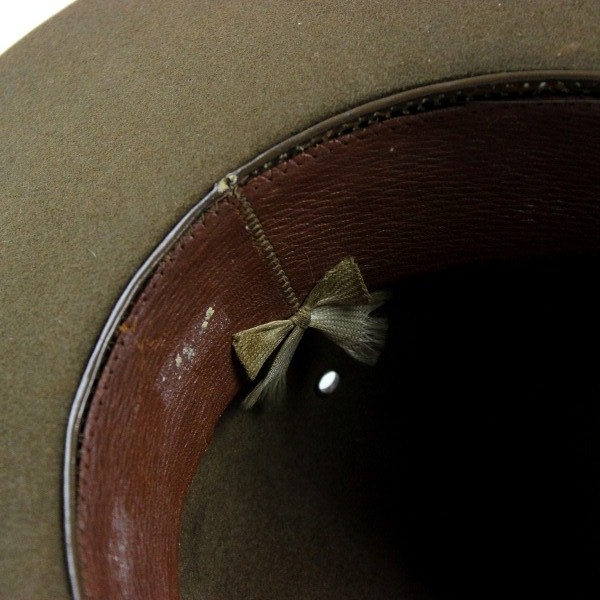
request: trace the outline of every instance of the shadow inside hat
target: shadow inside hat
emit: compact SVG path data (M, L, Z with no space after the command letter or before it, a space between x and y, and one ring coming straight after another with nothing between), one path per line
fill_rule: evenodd
M359 365L318 334L308 331L288 374L289 394L280 404L249 413L232 404L222 419L190 491L184 512L180 564L183 599L244 598L436 599L566 597L582 599L600 597L597 568L600 533L600 420L597 340L600 336L598 260L565 259L488 265L412 278L397 285L387 311L391 320L388 343L378 366L372 369ZM330 368L341 374L340 386L326 399L315 394L316 380Z

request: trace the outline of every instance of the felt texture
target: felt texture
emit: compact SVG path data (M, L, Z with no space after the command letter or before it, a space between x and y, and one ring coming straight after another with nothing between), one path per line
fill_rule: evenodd
M213 2L184 0L135 2L81 0L41 27L0 57L0 249L0 347L1 473L0 598L64 598L69 596L62 548L60 492L64 434L70 404L85 362L112 305L137 267L177 220L223 175L274 143L318 121L362 102L413 86L475 74L524 69L592 69L600 67L597 27L600 20L600 5L593 0L581 2L356 2Z

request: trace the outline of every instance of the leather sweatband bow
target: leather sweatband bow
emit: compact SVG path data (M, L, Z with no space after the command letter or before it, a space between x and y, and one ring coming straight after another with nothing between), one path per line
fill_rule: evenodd
M357 264L353 258L348 257L329 270L314 287L299 310L288 319L274 321L233 334L233 346L250 379L255 380L268 358L276 351L275 356L265 376L248 395L242 404L249 409L263 396L279 396L283 391L287 369L305 330L310 327L319 330L356 360L368 364L375 364L384 344L388 320L370 315L388 296L384 293L369 294Z

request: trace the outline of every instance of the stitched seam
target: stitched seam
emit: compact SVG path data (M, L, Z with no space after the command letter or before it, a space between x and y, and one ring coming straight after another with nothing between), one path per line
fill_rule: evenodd
M280 286L285 299L294 310L298 310L300 306L299 301L273 247L266 234L250 202L241 192L238 188L234 188L232 193L239 200L239 211L255 244L261 249L269 268L273 273Z
M302 167L310 163L319 162L330 154L351 145L365 140L372 136L378 136L381 132L394 131L421 126L437 119L448 121L464 115L463 111L449 112L442 110L413 115L413 120L408 121L400 117L395 117L387 121L374 123L353 133L346 134L342 137L316 144L282 163L267 170L244 182L243 188L251 189L253 194L260 195L270 186L274 184L276 179L281 179L290 174L289 166ZM535 107L548 106L547 102L529 102L525 103L517 101L505 106L505 110L515 109L526 110ZM498 104L480 104L468 107L469 114L474 114L498 111ZM566 102L562 101L560 106L578 106L599 107L599 102Z
M560 97L560 95L575 95L583 97L593 95L598 89L598 82L553 80L541 82L530 82L526 81L490 84L464 90L460 90L427 96L418 100L411 100L391 107L358 117L356 120L342 124L290 149L251 172L243 180L244 185L251 179L257 177L309 149L357 132L363 131L371 125L384 122L398 117L426 113L436 109L464 106L473 101L507 101L535 97Z

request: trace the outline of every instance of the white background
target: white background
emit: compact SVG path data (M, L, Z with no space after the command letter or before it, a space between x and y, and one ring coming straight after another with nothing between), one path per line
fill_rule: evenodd
M1 54L32 30L75 0L0 0L0 54Z

